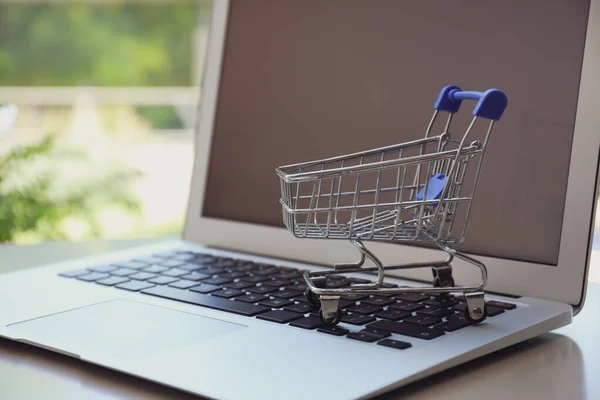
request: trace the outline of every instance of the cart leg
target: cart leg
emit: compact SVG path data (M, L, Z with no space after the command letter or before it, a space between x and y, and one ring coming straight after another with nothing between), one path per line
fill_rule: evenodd
M475 323L479 323L486 319L487 315L487 312L485 304L484 295L484 291L478 291L476 292L466 293L464 294L467 305L465 309L465 315L467 319Z
M334 325L338 324L341 320L342 315L340 308L340 296L326 296L322 295L320 298L321 307L320 314L322 320L325 324Z
M363 250L364 246L360 240L352 240L351 242L357 249L360 253L361 258L358 262L352 263L338 263L334 264L334 270L340 270L355 269L360 267L365 264L366 256Z

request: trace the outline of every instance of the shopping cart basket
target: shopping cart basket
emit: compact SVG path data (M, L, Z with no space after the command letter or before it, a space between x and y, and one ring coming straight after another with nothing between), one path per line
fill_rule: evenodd
M487 270L482 262L454 249L453 245L464 241L485 153L495 122L500 119L507 105L507 96L501 91L493 88L484 92L462 91L458 86L447 86L440 92L424 138L389 146L337 157L279 167L275 170L281 182L281 201L284 225L298 238L348 239L360 252L361 258L357 263L338 263L331 268L303 273L308 288L305 293L307 300L317 307L320 303L320 316L326 324L336 324L341 320L340 301L342 296L354 294L358 295L423 293L445 296L452 292L459 293L466 298L465 316L472 322L482 322L487 316L483 289L487 282ZM385 265L364 245L364 241L434 244L446 253L446 258L440 261L391 265ZM432 268L434 278L432 287L395 287L384 282L385 271L414 268ZM454 257L478 267L481 275L480 282L470 285L455 285L451 264ZM453 139L450 132L453 115L458 113L462 100L477 100L471 121L461 137ZM327 285L336 275L357 272L378 273L374 282L363 283L358 279L348 279L345 285ZM482 140L468 140L480 118L488 121ZM442 134L431 135L436 120L442 111L448 114ZM365 266L366 258L375 265Z

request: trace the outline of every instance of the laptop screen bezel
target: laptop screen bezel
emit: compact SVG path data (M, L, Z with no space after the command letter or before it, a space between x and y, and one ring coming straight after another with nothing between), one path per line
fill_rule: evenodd
M594 227L600 140L600 115L595 108L596 93L600 93L600 44L600 0L591 0L576 117L558 262L555 266L482 256L475 256L487 265L489 278L487 290L510 295L541 298L571 304L577 309L583 304ZM351 261L357 256L348 242L336 240L297 240L287 229L207 217L202 215L210 155L211 144L228 20L229 0L214 1L204 73L195 144L195 159L183 239L203 245L321 265ZM439 259L444 256L439 251L411 246L369 243L369 248L386 263L413 262ZM427 282L431 280L431 272L427 269L402 271L393 275ZM458 264L453 271L458 282L473 281L473 267Z

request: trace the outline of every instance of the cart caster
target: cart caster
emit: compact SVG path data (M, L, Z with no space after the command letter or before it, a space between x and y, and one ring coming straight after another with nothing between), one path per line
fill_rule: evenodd
M487 315L487 309L485 303L484 296L484 292L473 292L471 293L466 293L464 294L466 302L465 313L465 318L472 323L476 324L482 322L486 319Z
M320 299L321 307L319 313L321 319L325 324L330 325L337 325L341 320L342 316L342 312L340 308L340 296L327 296L323 295Z
M316 294L311 291L310 288L307 288L304 293L304 296L308 303L312 305L312 306L319 307L320 305L320 297Z
M326 317L323 314L322 309L319 310L319 315L322 321L327 325L336 325L340 323L342 318L342 313L340 309L336 312L334 316L328 315L330 316Z
M487 307L484 306L482 316L478 319L474 319L468 309L469 308L465 308L464 313L465 318L470 322L474 324L477 324L483 322L487 317Z

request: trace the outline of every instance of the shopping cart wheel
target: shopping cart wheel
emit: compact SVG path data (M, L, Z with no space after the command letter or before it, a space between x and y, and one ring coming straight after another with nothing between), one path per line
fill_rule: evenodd
M487 316L487 310L484 297L484 292L479 292L465 293L464 296L467 304L466 305L464 313L466 319L472 323L479 323L485 320Z
M330 325L335 325L339 323L342 317L342 313L340 307L340 296L336 296L322 295L320 298L321 307L319 312L321 319L325 324Z
M339 308L336 314L335 312L335 316L332 317L331 314L328 318L323 315L323 311L321 308L319 311L319 315L321 319L325 324L330 325L336 325L341 322L342 317L342 313L340 309Z
M477 324L483 322L487 317L487 307L484 306L482 316L478 319L474 319L469 312L468 308L465 308L464 313L466 319L472 323Z
M310 288L307 288L304 293L304 296L308 303L316 307L320 307L320 300L319 296L311 291Z

